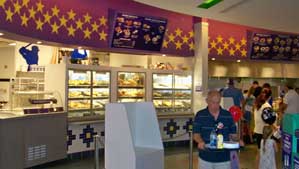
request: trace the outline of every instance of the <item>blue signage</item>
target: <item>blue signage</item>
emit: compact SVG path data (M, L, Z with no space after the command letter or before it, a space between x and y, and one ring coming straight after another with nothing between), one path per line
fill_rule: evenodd
M283 132L282 139L283 137L282 144L282 155L283 165L283 169L291 169L291 165L292 149L292 135L289 134L285 132Z

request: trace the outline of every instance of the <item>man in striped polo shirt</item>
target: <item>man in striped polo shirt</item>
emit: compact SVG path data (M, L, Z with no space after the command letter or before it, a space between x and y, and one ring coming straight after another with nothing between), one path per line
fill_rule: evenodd
M199 169L231 169L230 160L230 151L221 149L217 150L211 150L206 147L206 144L209 144L210 140L210 134L212 130L214 130L218 123L222 123L222 127L217 129L223 136L223 140L226 141L232 140L237 141L236 126L234 122L232 115L226 110L220 107L221 94L217 90L213 90L208 92L208 97L207 95L206 101L208 105L205 109L198 111L195 117L193 125L194 140L198 143L199 159Z

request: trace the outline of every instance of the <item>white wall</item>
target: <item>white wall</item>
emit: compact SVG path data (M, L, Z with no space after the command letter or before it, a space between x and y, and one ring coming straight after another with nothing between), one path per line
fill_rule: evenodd
M110 53L110 66L115 67L122 67L122 65L127 65L142 66L143 68L147 68L147 55L142 55L124 54L114 53Z
M0 47L1 52L0 57L1 62L0 63L0 78L9 78L15 76L15 66L14 68L15 62L14 57L15 53L15 49L12 45L11 47Z

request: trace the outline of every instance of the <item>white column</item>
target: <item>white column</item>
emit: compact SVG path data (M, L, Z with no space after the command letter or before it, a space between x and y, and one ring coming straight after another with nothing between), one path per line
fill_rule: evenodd
M205 99L208 89L208 23L206 22L200 22L202 23L198 23L194 24L194 31L195 51L194 72L193 70L194 76L194 87L195 91L193 97L193 109L195 114L198 110L199 110L206 107L206 104Z

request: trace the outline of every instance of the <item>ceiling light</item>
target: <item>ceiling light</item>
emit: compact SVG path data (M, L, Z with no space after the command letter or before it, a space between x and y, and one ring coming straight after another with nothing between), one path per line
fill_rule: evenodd
M164 53L162 56L166 56Z
M3 36L4 34L0 32L0 36Z
M238 63L242 62L240 61L242 60L237 60Z
M222 1L224 0L203 0L205 1L196 7L200 8L207 9L217 4Z
M217 60L215 58L211 58L212 61Z
M7 44L10 46L16 46L16 43L14 42L12 43Z
M41 41L37 41L37 44L41 44L42 42Z

